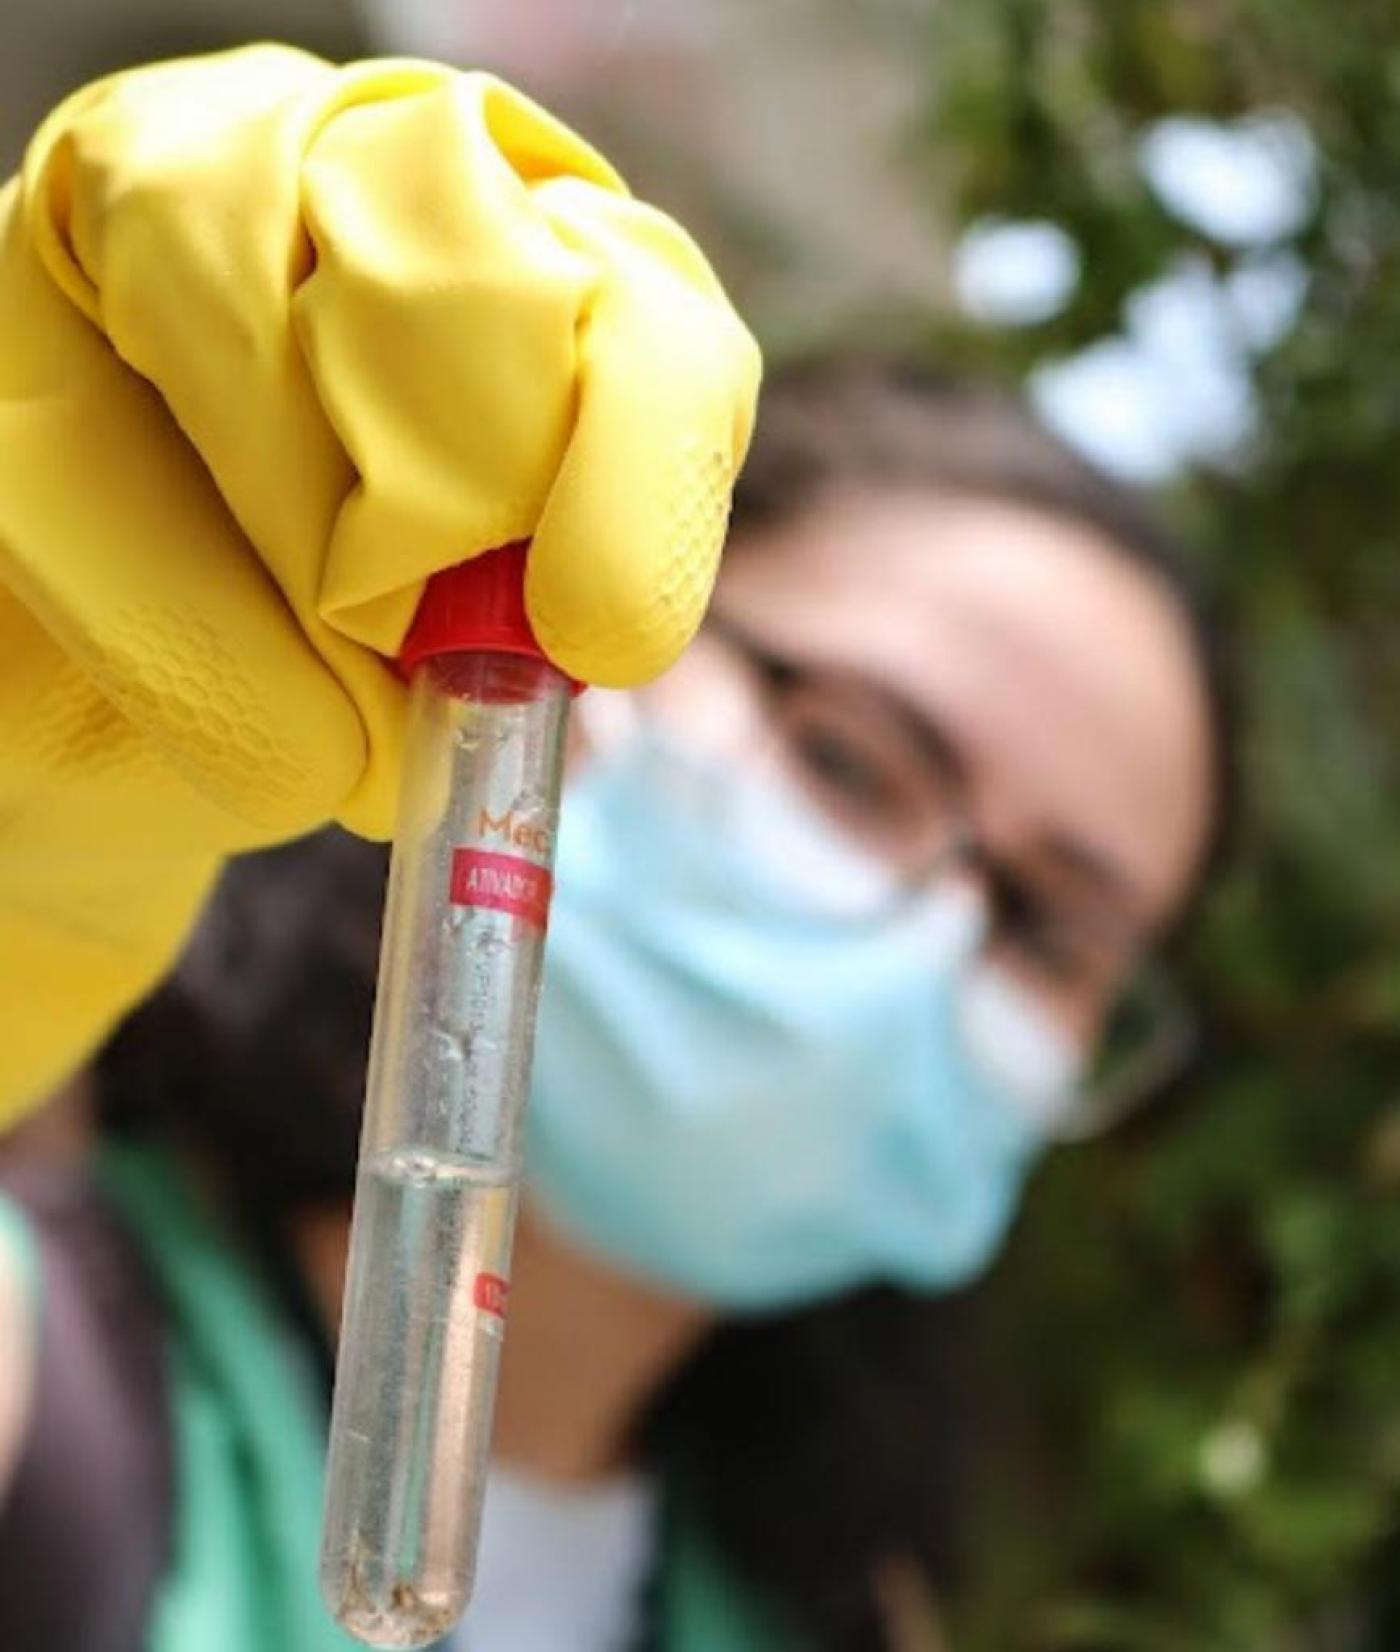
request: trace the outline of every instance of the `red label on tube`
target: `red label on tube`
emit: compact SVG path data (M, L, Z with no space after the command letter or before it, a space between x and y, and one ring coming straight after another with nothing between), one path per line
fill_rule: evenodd
M509 1292L509 1282L501 1276L484 1271L477 1274L474 1284L473 1298L476 1309L502 1319L506 1316Z
M552 877L547 869L520 857L474 848L460 847L454 850L451 871L450 900L457 905L509 912L541 931L546 925L552 890Z

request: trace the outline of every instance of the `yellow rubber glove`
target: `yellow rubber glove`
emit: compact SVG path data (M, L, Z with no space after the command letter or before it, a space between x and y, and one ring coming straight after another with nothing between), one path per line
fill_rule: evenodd
M561 668L589 682L630 685L663 670L694 633L713 582L733 479L747 446L758 374L757 351L696 247L665 217L632 199L605 161L544 112L494 78L401 60L335 68L288 48L260 47L117 75L72 97L41 128L0 206L0 1125L43 1096L168 968L224 856L338 820L371 837L391 830L403 692L390 668L428 574L507 541L532 537L526 597L539 640Z

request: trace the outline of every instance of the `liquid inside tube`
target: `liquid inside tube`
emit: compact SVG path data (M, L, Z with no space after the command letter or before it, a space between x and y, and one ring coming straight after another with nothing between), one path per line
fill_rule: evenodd
M465 1608L473 1580L461 1557L474 1555L481 1502L477 1485L488 1455L491 1408L500 1351L517 1178L428 1149L401 1148L368 1161L361 1168L356 1191L358 1266L354 1282L364 1301L347 1303L348 1312L387 1315L355 1348L365 1365L346 1367L338 1377L349 1402L338 1428L341 1529L326 1529L327 1586L338 1621L350 1632L382 1648L427 1646L447 1631Z
M510 1258L548 901L568 688L543 661L455 655L418 670L412 687L400 816L391 869L332 1419L320 1575L322 1595L340 1626L369 1645L386 1648L428 1647L450 1629L470 1600L507 1302Z

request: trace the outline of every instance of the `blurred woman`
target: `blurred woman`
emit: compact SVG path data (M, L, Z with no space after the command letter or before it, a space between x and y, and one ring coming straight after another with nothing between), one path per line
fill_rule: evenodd
M917 1647L954 1538L936 1296L975 1278L997 1253L1031 1167L1052 1138L1098 1128L1174 1074L1188 1042L1187 1020L1157 959L1195 899L1226 813L1229 738L1214 647L1174 555L1142 507L1053 442L1014 401L897 364L820 359L775 375L744 480L711 619L682 662L647 691L584 696L563 818L520 1233L477 1596L456 1644L488 1652ZM12 1160L4 1184L46 1278L38 1342L3 1345L30 1368L0 1522L0 1627L16 1646L167 1648L180 1621L196 1646L260 1647L256 1602L313 1589L318 1443L341 1293L384 867L383 851L334 834L235 865L176 978L123 1028L71 1115L95 1100L104 1120L92 1175Z

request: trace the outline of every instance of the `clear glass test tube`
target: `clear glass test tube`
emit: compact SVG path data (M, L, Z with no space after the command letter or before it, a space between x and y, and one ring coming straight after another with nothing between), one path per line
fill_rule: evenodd
M503 1328L558 806L564 735L572 684L541 657L520 653L472 651L428 654L413 669L399 817L392 857L331 1431L321 1567L322 1594L340 1626L373 1647L428 1646L453 1626L471 1593Z

